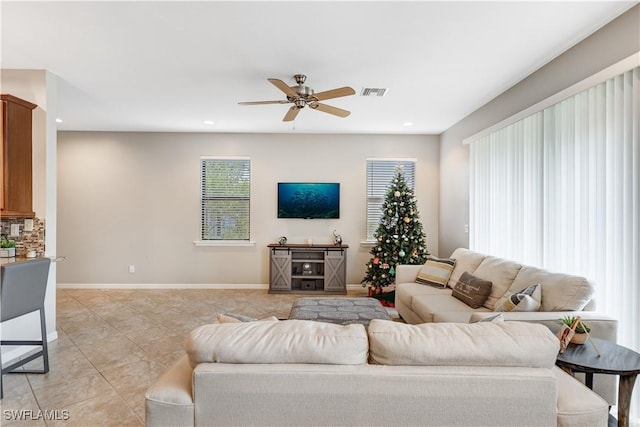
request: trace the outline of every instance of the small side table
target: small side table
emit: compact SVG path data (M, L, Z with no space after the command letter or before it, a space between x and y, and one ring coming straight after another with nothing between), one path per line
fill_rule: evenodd
M618 406L618 426L629 427L629 413L631 397L636 378L640 371L640 354L632 350L612 342L592 338L600 351L601 357L596 353L590 342L580 345L570 343L564 353L558 355L556 364L570 373L577 372L585 373L585 382L590 389L593 385L593 373L602 374L619 375Z

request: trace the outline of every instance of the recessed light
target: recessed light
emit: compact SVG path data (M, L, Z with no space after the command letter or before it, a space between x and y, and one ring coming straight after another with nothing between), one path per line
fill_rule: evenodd
M413 126L413 122L405 122L404 121L403 126Z
M55 119L56 123L62 123L63 121L62 119L58 118Z
M210 125L216 124L215 123L215 122L211 120L206 120L202 122L205 124Z

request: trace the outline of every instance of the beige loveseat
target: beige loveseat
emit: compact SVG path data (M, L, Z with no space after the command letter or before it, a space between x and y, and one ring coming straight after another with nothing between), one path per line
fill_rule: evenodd
M465 323L493 315L495 305L503 295L519 291L533 284L541 284L541 305L539 311L529 312L503 312L504 320L516 320L543 324L554 331L560 328L559 319L568 315L579 315L590 327L592 336L613 342L617 342L617 319L596 312L593 297L595 285L586 278L565 274L550 272L546 270L523 265L513 261L483 254L463 248L457 248L449 258L455 259L455 265L445 288L438 288L415 282L422 265L399 265L396 269L396 283L395 306L399 314L406 322L414 324L437 322L461 322ZM452 295L452 289L465 271L492 283L490 295L482 306L474 309ZM616 404L617 389L614 376L594 375L594 389L612 405Z
M603 399L554 365L559 343L555 336L544 326L520 322L414 325L375 319L367 329L360 324L340 325L302 320L272 321L205 325L193 331L185 344L187 355L148 389L146 396L146 426L447 426L607 426L608 405Z

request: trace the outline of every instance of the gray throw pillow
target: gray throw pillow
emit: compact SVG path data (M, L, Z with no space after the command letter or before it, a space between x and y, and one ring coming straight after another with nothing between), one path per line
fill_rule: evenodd
M223 314L218 314L217 319L218 323L241 323L245 322L266 321L277 321L279 320L276 316L271 316L264 318L258 319L240 314L234 313L225 313Z
M225 313L220 316L219 314L219 321L221 320L220 317L222 316L234 319L240 322L248 322L257 321L258 319L244 315L236 313Z
M472 320L468 323L484 323L482 322L489 323L493 323L504 322L504 316L501 314L496 314L486 317L482 318L478 320L470 319Z

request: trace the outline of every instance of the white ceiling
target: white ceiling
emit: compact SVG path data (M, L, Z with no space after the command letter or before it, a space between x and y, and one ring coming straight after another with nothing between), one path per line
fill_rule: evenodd
M1 1L1 66L7 69L47 69L58 76L58 112L61 130L347 133L439 133L443 131L637 3L637 1L501 2L295 1L97 2L89 1L33 2ZM306 84L318 92L343 86L353 86L358 95L324 102L353 112L346 119L307 109L301 111L295 122L281 122L289 105L238 106L237 101L272 100L284 99L284 94L266 80L269 76L294 84L292 76L297 73L307 74ZM385 97L359 97L362 87L389 88Z

